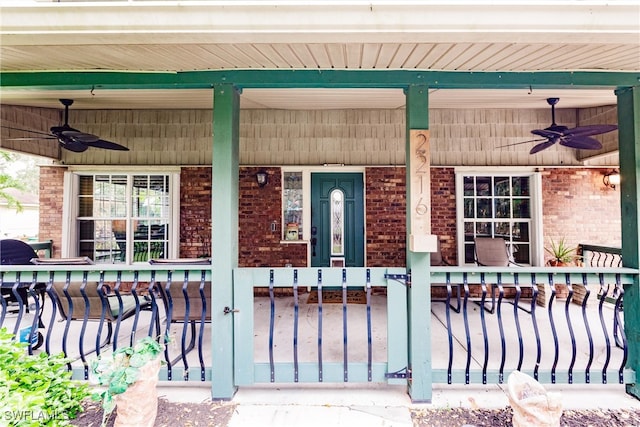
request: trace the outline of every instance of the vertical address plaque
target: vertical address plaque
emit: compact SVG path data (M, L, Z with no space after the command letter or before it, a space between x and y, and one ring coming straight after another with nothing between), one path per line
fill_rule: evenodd
M431 191L430 168L430 155L429 134L428 130L412 130L410 132L410 153L409 165L410 167L410 196L409 205L411 210L410 219L410 250L414 252L435 252L437 244L437 236L431 235Z

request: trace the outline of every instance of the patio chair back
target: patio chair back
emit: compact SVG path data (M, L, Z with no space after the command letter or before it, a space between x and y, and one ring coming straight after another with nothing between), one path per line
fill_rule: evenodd
M476 263L481 266L508 266L512 264L504 238L480 237L475 237L475 251Z
M2 239L0 242L0 265L29 265L32 258L36 258L37 256L36 252L26 243L22 241L14 239Z
M30 245L20 240L14 239L2 239L0 242L0 265L29 265L31 260L38 256ZM12 290L14 283L10 283L4 282L1 291L1 297L8 302L13 302L17 303L18 301ZM17 293L24 304L27 304L28 293L27 288L31 281L21 281Z
M430 262L431 266L443 266L452 265L444 259L442 255L440 239L438 237L437 242L437 248L436 252L432 252L430 256Z

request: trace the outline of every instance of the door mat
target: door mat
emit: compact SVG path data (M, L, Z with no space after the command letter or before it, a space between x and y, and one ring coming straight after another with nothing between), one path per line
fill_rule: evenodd
M341 304L343 301L343 290L322 290L322 303L337 304ZM363 290L347 290L347 304L366 304L366 292ZM318 290L312 290L309 295L307 302L309 304L318 304Z

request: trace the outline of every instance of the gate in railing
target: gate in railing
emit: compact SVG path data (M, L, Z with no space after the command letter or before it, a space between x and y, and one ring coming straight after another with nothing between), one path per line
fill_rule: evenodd
M404 283L386 278L395 271L384 268L248 268L234 270L234 317L235 377L237 385L271 382L276 383L315 382L321 383L352 382L387 382L396 378L403 379L407 377L407 337L406 288ZM257 289L261 289L265 297L255 297ZM404 269L396 269L398 274L404 274Z

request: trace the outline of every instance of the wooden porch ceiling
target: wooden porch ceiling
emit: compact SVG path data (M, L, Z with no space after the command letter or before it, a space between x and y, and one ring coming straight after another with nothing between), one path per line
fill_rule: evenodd
M207 70L408 70L495 72L596 71L640 73L640 7L636 0L600 1L529 2L511 1L293 1L144 2L139 1L84 2L4 1L0 22L0 71L131 71L172 72ZM75 108L211 108L212 93L208 90L109 90L98 88L80 91L0 90L1 103L59 108L58 97L76 98ZM358 108L403 108L405 98L399 89L245 89L242 98L242 108L331 109ZM545 97L560 97L562 109L615 104L612 88L584 91L542 90L534 86L525 90L434 90L431 99L433 108L546 108Z

